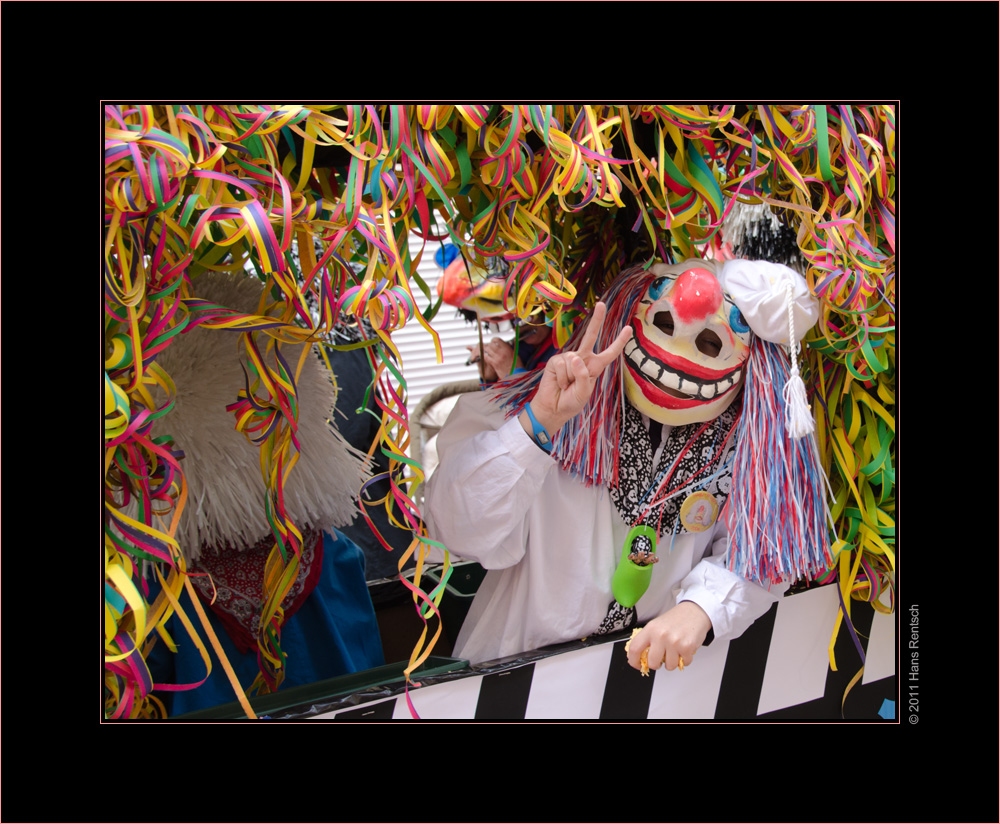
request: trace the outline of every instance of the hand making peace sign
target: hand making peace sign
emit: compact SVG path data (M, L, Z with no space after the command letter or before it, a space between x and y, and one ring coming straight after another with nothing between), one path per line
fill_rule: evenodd
M551 436L583 409L592 393L597 379L605 369L619 357L632 333L631 327L626 326L606 349L598 353L593 351L606 315L606 305L600 301L595 307L578 350L559 353L548 360L537 392L529 404L536 419ZM526 413L522 412L520 420L527 433L532 435L532 425Z

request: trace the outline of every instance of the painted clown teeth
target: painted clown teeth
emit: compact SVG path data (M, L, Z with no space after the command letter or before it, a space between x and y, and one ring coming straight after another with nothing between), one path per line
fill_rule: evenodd
M630 362L635 368L663 391L673 394L682 394L693 400L711 401L723 394L739 382L741 375L741 369L737 368L718 381L702 381L690 375L669 368L646 354L633 338L627 342L624 353Z

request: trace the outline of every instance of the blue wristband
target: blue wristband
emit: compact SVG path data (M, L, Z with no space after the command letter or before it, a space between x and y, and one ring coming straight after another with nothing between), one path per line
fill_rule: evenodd
M536 419L531 409L530 404L526 404L524 407L532 426L534 438L537 444L545 451L551 453L553 446L551 439L543 426Z

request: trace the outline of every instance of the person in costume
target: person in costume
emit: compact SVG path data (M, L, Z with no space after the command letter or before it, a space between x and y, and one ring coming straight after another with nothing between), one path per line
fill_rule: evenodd
M201 599L214 632L244 691L262 675L257 645L267 596L266 569L275 542L264 503L266 492L261 470L260 449L236 429L234 415L227 408L248 380L237 354L235 333L193 326L159 355L159 362L179 387L171 411L156 422L154 432L171 437L182 452L188 499L176 534L197 596ZM281 605L280 652L283 657L280 686L286 689L385 664L380 634L366 579L366 558L361 548L336 527L348 527L358 514L357 494L369 475L368 459L334 427L337 392L333 376L313 350L304 357L296 382L298 460L287 476L283 498L286 513L303 535L297 575ZM155 692L172 717L235 701L234 688L217 660L207 678L201 654L175 613L167 622L166 631L176 644L176 651L159 639L147 657ZM264 285L255 277L207 272L199 276L194 284L199 299L252 316L257 312ZM284 344L281 355L294 371L302 345ZM150 603L160 588L149 570Z
M470 356L467 365L477 364L483 383L494 383L511 375L541 366L555 353L553 330L546 322L540 306L527 319L519 320L505 305L505 291L510 269L509 264L501 257L490 257L485 268L469 261L463 256L456 256L445 268L436 288L443 303L456 307L469 322L498 324L505 321L511 322L516 328L515 337L508 342L496 336L485 344L467 346Z
M509 376L542 366L555 352L551 327L545 324L541 311L539 311L526 321L517 325L516 339L508 341L495 337L482 346L469 346L470 356L468 364L479 364L481 378L484 383L494 383Z
M815 529L816 485L789 490L800 532L798 548L780 547L776 557L762 546L734 546L729 527L740 537L761 527L754 490L770 477L786 477L781 467L747 466L746 447L761 428L785 438L790 424L775 410L772 369L789 378L789 358L777 352L781 344L796 344L817 318L817 308L801 275L787 267L765 262L692 260L624 271L564 349L541 368L461 398L438 438L439 465L428 483L425 503L429 534L460 555L478 561L488 571L455 644L455 654L476 663L585 637L644 627L630 644L629 662L638 669L644 651L652 667L683 668L703 644L739 636L773 604L781 590L773 584L794 578L825 561L825 522ZM776 463L813 451L806 443L783 450ZM762 399L773 406L770 415L759 414Z

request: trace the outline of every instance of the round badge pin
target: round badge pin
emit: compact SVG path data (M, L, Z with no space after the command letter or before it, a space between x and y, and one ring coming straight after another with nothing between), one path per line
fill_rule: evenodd
M680 514L680 520L685 529L690 532L701 532L710 528L716 521L719 511L718 503L710 493L703 491L693 493L687 497L681 507Z

